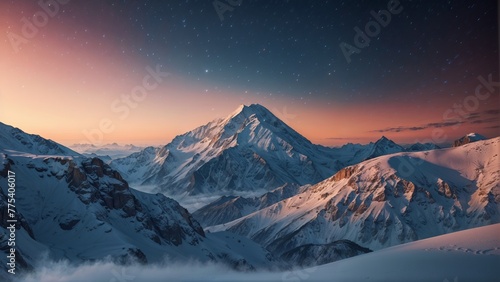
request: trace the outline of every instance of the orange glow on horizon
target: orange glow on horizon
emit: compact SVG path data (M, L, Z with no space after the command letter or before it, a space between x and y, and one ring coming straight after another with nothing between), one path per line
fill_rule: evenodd
M68 38L75 31L67 24L52 20L16 53L6 35L0 43L0 52L4 54L0 71L0 121L67 145L98 140L105 143L165 144L175 137L217 118L225 117L241 104L259 103L265 106L298 132L315 143L331 146L344 144L348 142L365 143L376 140L384 135L398 143L410 143L431 138L433 129L378 132L374 130L398 127L409 127L443 121L443 112L462 100L451 99L447 96L437 96L433 103L421 108L411 106L413 101L396 101L389 103L360 102L356 103L327 103L323 101L304 101L283 95L268 96L245 89L228 89L223 85L218 87L213 83L184 77L168 66L162 66L161 71L171 73L158 86L148 91L146 98L127 106L128 110L117 111L115 105L124 106L123 95L130 95L134 88L143 84L143 79L148 73L145 67L156 68L155 64L135 54L128 54L120 49L115 40L104 35L96 41L95 35L82 35L84 39L88 37L88 44L80 45ZM0 4L0 31L4 34L11 32L20 33L20 27L11 24L19 24L20 16L30 14L29 10L22 12L26 7ZM450 140L473 131L486 135L498 135L500 129L486 129L472 123L454 128L443 128ZM498 108L492 101L485 101L477 111L483 111ZM105 128L101 138L95 131ZM87 138L83 132L87 132L95 138ZM457 93L464 92L457 86Z

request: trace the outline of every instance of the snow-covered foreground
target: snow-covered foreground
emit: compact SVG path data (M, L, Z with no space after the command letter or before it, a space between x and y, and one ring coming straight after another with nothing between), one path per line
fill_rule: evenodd
M23 277L21 281L157 281L417 281L421 282L430 281L442 282L483 281L496 281L500 275L500 223L431 238L393 247L313 268L286 272L237 273L219 265L203 264L168 264L152 266L117 266L111 263L101 263L89 264L76 268L63 264L52 264L39 268L38 272L28 277Z

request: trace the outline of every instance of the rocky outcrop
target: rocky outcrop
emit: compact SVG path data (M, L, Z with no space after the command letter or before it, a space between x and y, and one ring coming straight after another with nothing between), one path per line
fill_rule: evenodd
M479 134L475 133L471 133L454 141L453 146L453 147L457 147L474 142L487 139L485 137Z
M141 229L147 230L151 240L159 244L163 242L177 246L182 244L187 237L191 238L189 243L195 246L198 242L197 236L205 236L202 228L192 217L189 213L176 202L160 194L154 195L160 204L161 209L159 210L144 206L131 191L127 183L118 172L114 170L108 165L98 158L85 159L80 162L73 160L58 158L50 160L63 165L67 165L66 180L71 190L76 193L79 199L86 204L96 203L101 205L108 210L119 210L124 218L132 218L140 222L142 226ZM71 218L67 217L59 223L62 230L70 230L79 222L79 218ZM173 215L178 214L183 221L182 223L169 219L168 215Z
M339 181L343 179L349 178L356 172L357 168L357 166L351 166L342 169L336 173L333 177L334 182L335 181Z

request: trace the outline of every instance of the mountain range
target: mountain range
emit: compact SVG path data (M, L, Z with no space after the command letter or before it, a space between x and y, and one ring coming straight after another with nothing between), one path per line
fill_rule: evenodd
M133 184L155 186L154 192L160 192L174 195L185 194L189 195L223 193L234 191L268 191L289 183L304 185L320 181L341 168L341 164L332 157L329 149L312 143L280 120L265 108L259 105L241 106L227 118L215 120L182 135L175 137L172 142L158 149L149 148L125 158L115 160L110 164L128 177L129 182Z
M500 222L500 162L498 154L500 147L500 137L452 148L419 152L409 152L391 154L368 160L341 170L331 177L317 184L306 188L303 192L230 222L205 228L211 232L224 230L249 237L275 253L282 253L306 244L327 244L340 239L347 239L365 247L375 250L456 231Z
M206 234L190 213L175 201L160 194L149 194L132 189L119 173L97 158L87 158L61 145L38 136L25 133L19 129L0 123L0 208L0 249L4 254L0 260L5 269L9 248L9 218L8 206L10 198L6 183L11 171L15 173L16 181L15 191L16 247L18 270L29 270L42 259L67 260L71 263L78 263L109 258L117 262L136 261L143 263L161 262L167 257L176 261L198 260L224 263L234 268L251 270L269 265L279 266L270 253L252 241L240 236L225 232L214 234Z
M411 151L436 149L434 144L416 144L406 149L383 136L377 141L366 145L348 144L339 148L331 148L313 144L282 121L261 105L254 104L249 106L242 105L226 118L216 120L176 137L168 144L162 147L150 147L126 157L113 160L110 165L121 172L129 183L149 192L158 192L178 197L182 195L216 195L227 196L239 191L252 191L264 193L286 185L304 185L318 183L346 166L383 155L411 150Z
M142 150L145 147L136 146L132 144L120 145L116 143L107 144L98 146L91 144L84 144L80 143L78 144L74 144L70 146L71 149L85 156L90 157L97 157L101 159L107 163L111 162L113 159L125 157L131 154Z
M442 149L433 144L415 144L403 147L385 137L367 145L349 144L334 149L313 144L261 105L241 106L226 118L218 119L178 136L165 146L140 148L129 146L133 153L125 157L102 159L94 152L80 153L40 136L27 133L0 122L0 249L4 254L0 260L5 268L9 246L9 193L7 183L10 170L16 173L15 201L17 261L19 269L33 269L41 259L66 260L72 263L109 259L119 263L134 261L141 263L155 263L169 259L173 261L194 261L222 263L239 270L302 267L338 260L429 237L500 222L500 168L498 156L500 137L484 140L470 134L455 147ZM217 198L213 202L191 213L169 195L194 199ZM109 148L125 149L111 144Z

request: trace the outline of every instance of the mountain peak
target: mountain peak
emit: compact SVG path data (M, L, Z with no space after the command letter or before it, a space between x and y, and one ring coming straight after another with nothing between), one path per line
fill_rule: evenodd
M271 112L266 108L263 106L259 104L252 104L248 106L243 104L242 104L238 106L238 107L233 113L229 115L228 119L230 119L240 114L242 114L248 117L254 114L258 114L259 116L267 114Z
M49 139L45 139L38 135L27 133L18 128L0 122L0 150L11 150L38 155L54 155L77 156L80 154L72 150Z
M223 122L229 131L231 135L235 129L238 130L251 123L255 123L271 125L274 127L281 127L279 128L288 127L282 121L266 108L264 106L257 104L252 104L248 106L246 105L241 105L231 114L223 120ZM287 130L295 132L293 129L290 128Z
M372 147L371 146L371 151L368 157L364 159L369 159L388 154L400 152L404 151L404 148L397 144L393 141L384 136L381 137L381 138L374 143L370 143Z
M242 112L247 106L243 104L240 104L233 112L230 116L234 116Z
M136 157L115 160L113 164L120 167L125 175L142 173L131 182L157 186L159 190L173 194L187 193L191 195L206 193L219 193L223 191L230 194L234 191L250 191L254 189L272 190L286 183L290 183L302 185L315 183L331 175L337 168L337 162L333 161L329 150L313 144L278 118L263 106L256 104L248 105L241 105L225 119L218 119L175 138L154 155L148 154L148 158L155 159L154 163L142 165L144 169L138 169L136 164L143 162Z
M485 136L475 133L470 133L454 141L453 147L456 147L464 145L470 143L482 140L486 140L487 139Z
M383 136L375 142L375 144L386 143L394 143L393 141L384 136Z
M471 138L486 139L485 137L477 133L470 133L466 135L467 137Z

